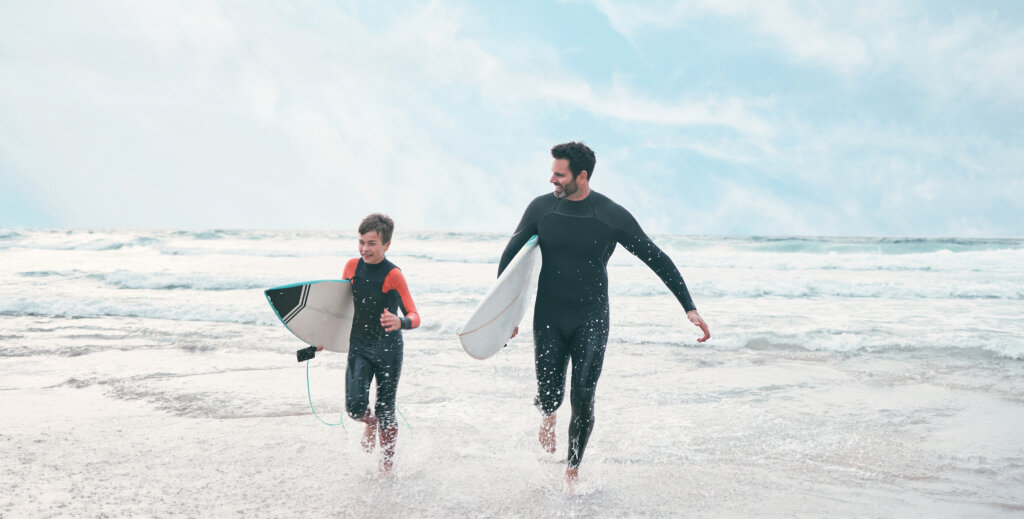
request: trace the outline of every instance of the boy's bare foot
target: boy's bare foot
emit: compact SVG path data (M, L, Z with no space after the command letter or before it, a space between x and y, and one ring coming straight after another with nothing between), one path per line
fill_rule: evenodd
M578 468L567 468L565 474L563 489L564 493L568 495L574 494L576 489L576 485L578 481Z
M543 449L547 452L553 454L556 450L556 437L555 432L556 418L556 414L552 414L542 418L542 423L539 430L539 441Z
M392 470L398 431L397 426L393 425L380 430L381 459L379 463L379 472L381 476L387 477L391 475Z
M368 453L372 453L377 442L376 436L378 424L377 418L375 416L371 416L363 420L366 425L363 437L361 440L361 445L364 451Z

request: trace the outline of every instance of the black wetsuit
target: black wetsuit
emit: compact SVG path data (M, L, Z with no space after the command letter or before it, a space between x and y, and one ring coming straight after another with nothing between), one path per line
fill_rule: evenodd
M403 330L418 327L420 320L404 279L398 267L386 259L376 264L368 264L361 259L352 258L346 266L343 277L351 281L355 309L351 333L346 374L346 411L352 419L360 420L366 417L369 406L369 389L373 378L377 380L377 396L374 408L381 430L396 428L395 407L397 389L402 367L404 345L401 330L386 333L380 323L380 316L385 308L397 316L400 308L404 317L400 317Z
M683 279L670 258L647 237L630 213L604 195L593 191L582 201L572 201L547 194L533 199L499 261L499 275L533 234L537 235L542 254L542 262L534 314L535 365L539 388L534 403L545 416L554 413L563 401L567 364L572 363L570 400L572 413L569 429L569 467L578 467L594 424L594 398L608 338L609 318L607 263L618 242L647 264L665 283L686 311L696 309Z

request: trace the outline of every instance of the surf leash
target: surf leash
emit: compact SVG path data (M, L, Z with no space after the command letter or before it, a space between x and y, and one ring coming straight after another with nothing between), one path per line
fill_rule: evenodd
M309 371L309 360L306 360L307 395L311 410L316 418L324 424L328 426L341 426L347 434L347 429L344 424L343 412L342 412L338 423L330 423L321 418L316 411L312 401L311 395ZM396 407L395 409L411 432L413 428L399 408Z
M407 426L410 431L413 429L407 420L404 415L396 405L396 410L403 420Z
M341 426L347 435L347 429L344 424L343 413L339 418L339 423L330 423L326 421L318 415L314 408L311 396L309 373L309 360L306 360L306 367L307 389L307 395L310 407L314 415L319 420L324 424L328 426Z

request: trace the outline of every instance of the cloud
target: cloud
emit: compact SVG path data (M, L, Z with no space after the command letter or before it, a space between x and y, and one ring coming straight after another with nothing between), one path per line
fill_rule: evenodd
M800 3L783 0L760 2L733 0L681 0L666 2L621 3L610 0L594 0L593 5L606 16L613 27L629 39L649 30L672 32L705 19L730 21L744 25L795 63L816 67L849 78L888 74L944 99L962 93L989 100L1019 102L1024 99L1024 52L1024 31L1015 12L979 11L950 17L930 3L911 5L876 2L841 4Z
M886 234L935 234L957 229L1019 235L1024 226L1007 211L1022 212L1020 136L1021 37L1019 25L978 10L963 16L925 16L913 6L719 2L595 3L616 30L633 38L637 62L596 72L578 64L598 51L584 44L569 50L539 29L515 38L499 31L503 22L481 5L441 2L402 5L351 3L255 4L239 10L224 2L137 2L98 4L4 3L0 10L0 161L17 185L34 185L35 214L56 207L47 221L65 225L203 227L347 227L370 211L390 211L403 228L510 230L529 199L546 190L549 145L580 137L599 149L599 187L631 209L651 232ZM728 39L712 30L705 35L740 57L724 55L712 67L729 73L694 82L695 57L645 45L652 31L685 40L684 28L712 21L729 27ZM753 61L777 81L760 84L741 74ZM580 41L609 36L610 28L579 26ZM961 201L964 185L976 193L975 208ZM681 217L680 205L695 209Z
M828 11L814 5L798 6L785 1L765 2L746 2L735 0L686 0L666 2L616 2L612 0L594 0L593 5L608 17L609 23L625 36L631 38L641 32L652 28L664 31L676 29L685 23L708 17L733 18L751 26L756 32L768 38L795 58L820 63L841 70L857 69L864 66L868 60L866 45L861 38L848 32L845 22L850 19L830 16L836 10Z
M60 209L49 202L44 192L37 186L22 178L9 175L0 163L0 221L9 226L26 227L51 226L57 223Z
M784 199L775 194L752 186L730 181L717 181L714 188L717 201L714 211L700 217L702 228L724 228L726 233L735 234L749 233L760 235L810 235L827 233L831 222L810 221L808 208Z
M495 213L494 194L512 190L514 201L498 202L498 218L515 218L530 187L508 187L508 168L493 171L494 152L492 134L510 126L504 149L536 149L542 157L549 143L540 145L520 129L538 126L546 113L579 111L612 121L669 126L718 126L740 134L767 135L773 130L756 114L760 107L740 99L716 95L656 101L620 84L602 86L568 72L552 49L538 49L526 59L507 43L467 38L463 27L479 15L439 2L403 9L400 17L327 3L295 6L261 5L233 11L218 3L128 2L96 5L73 4L55 12L44 4L8 6L0 42L7 53L0 79L2 154L17 172L38 180L66 210L67 225L314 226L338 224L380 207L397 207L400 214L430 227L489 224L462 215ZM508 163L520 165L526 152L518 153Z
M768 72L791 82L772 84L773 103L758 113L773 132L762 135L717 135L709 132L650 135L646 141L653 149L693 151L708 161L704 167L724 183L713 219L727 229L740 229L744 210L757 214L748 232L784 227L840 234L1021 234L1024 193L1020 186L1022 150L1019 121L1024 104L1024 38L1019 13L980 8L949 10L933 4L910 5L875 2L848 4L813 4L789 2L685 1L626 3L596 0L592 4L649 59L663 50L643 42L691 44L693 32L754 42L737 46L763 59L776 59ZM712 86L735 92L756 88L757 81L737 74ZM809 84L819 85L820 93L808 89ZM760 204L773 210L755 210Z

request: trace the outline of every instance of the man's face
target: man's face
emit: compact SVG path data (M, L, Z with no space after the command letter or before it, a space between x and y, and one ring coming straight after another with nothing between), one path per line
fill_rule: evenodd
M384 258L386 253L391 243L383 244L377 231L370 231L359 236L358 248L359 253L366 264L376 264L381 262Z
M550 182L555 186L554 195L559 198L565 198L576 193L578 189L577 183L574 179L569 167L569 159L554 159L552 167L552 175Z

